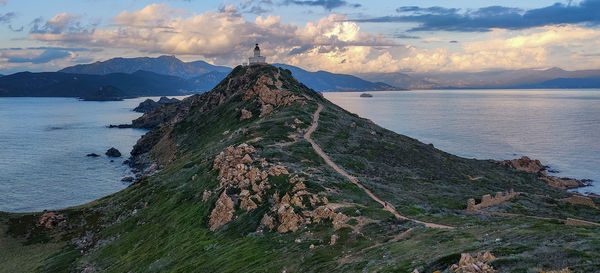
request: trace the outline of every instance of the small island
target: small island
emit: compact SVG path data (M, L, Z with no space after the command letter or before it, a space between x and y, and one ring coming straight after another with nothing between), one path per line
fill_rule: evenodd
M370 98L374 96L368 93L363 93L359 96L362 98Z

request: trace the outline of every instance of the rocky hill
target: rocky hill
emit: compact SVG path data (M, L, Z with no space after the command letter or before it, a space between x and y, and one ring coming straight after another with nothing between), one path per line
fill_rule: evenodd
M408 137L386 130L335 105L293 78L289 70L265 65L236 68L210 92L189 97L178 103L168 104L133 121L135 127L152 129L135 144L130 162L140 170L136 182L125 190L85 205L64 210L22 214L0 214L0 271L11 272L432 272L535 272L568 269L578 272L593 272L600 268L599 199L575 195L549 184L540 162L498 162L460 158Z

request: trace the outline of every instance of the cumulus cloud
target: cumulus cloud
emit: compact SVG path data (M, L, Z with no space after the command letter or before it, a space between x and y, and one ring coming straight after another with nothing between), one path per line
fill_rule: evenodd
M79 17L61 13L47 22L40 21L28 36L32 40L76 48L108 48L141 55L156 54L175 54L188 59L203 59L214 63L234 66L244 61L251 52L254 43L259 43L270 63L281 62L311 70L324 70L341 73L393 72L410 70L417 71L478 71L492 69L510 69L557 66L568 68L594 68L600 65L599 59L588 57L600 53L600 31L575 25L548 26L512 31L500 29L475 34L469 39L456 44L454 39L430 37L424 38L421 42L429 41L426 48L403 45L382 35L363 31L356 22L348 21L345 15L332 14L302 26L283 23L279 16L258 16L254 21L248 21L232 6L199 14L187 14L170 9L168 5L157 5L153 4L138 10L119 12L106 27L82 27ZM407 7L400 11L447 14L455 11L446 9ZM74 56L77 51L67 50L72 56L57 60L89 58L89 56ZM57 57L62 53L49 54L44 58ZM42 60L40 51L37 56ZM499 12L484 10L483 12Z
M353 20L359 22L397 22L418 23L417 27L412 28L411 31L452 31L475 32L488 31L497 28L516 30L543 26L563 24L579 24L583 23L596 25L600 24L600 0L584 0L575 5L558 3L553 5L537 9L524 10L520 9L500 6L493 6L472 10L462 10L453 8L433 7L423 8L415 6L400 7L396 9L399 15Z
M322 54L341 54L341 56L358 51L368 51L372 47L397 47L397 43L380 35L361 32L356 23L348 22L346 16L333 14L314 22L308 22L304 28L293 24L283 24L279 16L259 16L252 22L247 21L232 5L217 11L210 11L200 14L188 15L172 10L166 5L157 5L153 4L136 11L124 11L113 18L113 24L108 27L83 30L73 23L77 17L63 14L56 16L30 33L30 39L47 42L88 47L134 48L147 53L172 54L201 56L226 64L238 64L243 61L254 43L261 43L266 55L270 56L270 61L290 61L290 58L302 58L297 55ZM346 62L345 66L359 65Z

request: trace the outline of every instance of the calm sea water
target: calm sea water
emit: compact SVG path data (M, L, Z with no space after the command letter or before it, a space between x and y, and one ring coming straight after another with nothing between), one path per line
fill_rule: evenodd
M388 129L420 140L425 143L431 143L440 149L463 157L485 159L512 159L525 155L538 159L555 170L560 171L559 176L594 179L593 187L582 188L578 191L600 193L600 89L592 90L442 90L394 92L369 92L375 97L369 98L360 98L360 93L343 93L339 92L323 93L326 98L352 112L367 118Z
M119 181L122 177L131 175L129 168L121 163L128 157L132 147L144 131L137 129L110 129L105 127L109 124L128 123L142 114L130 111L145 98L134 99L116 102L87 102L69 98L0 98L0 211L20 212L62 208L82 204L121 190L128 185ZM124 156L111 162L104 154L110 146L119 149ZM102 155L97 158L87 157L88 152Z

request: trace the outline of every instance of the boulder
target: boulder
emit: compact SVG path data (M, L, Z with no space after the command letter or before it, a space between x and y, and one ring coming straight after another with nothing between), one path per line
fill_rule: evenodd
M128 176L123 178L122 177L121 181L126 182L132 182L134 179L134 177Z
M109 148L105 154L110 157L121 157L121 154L119 150L113 147Z
M92 157L97 157L101 156L95 153L90 153L85 156Z
M211 213L209 221L209 230L213 231L226 224L232 219L234 210L234 204L232 199L224 192L223 192L215 204L215 207Z

